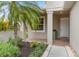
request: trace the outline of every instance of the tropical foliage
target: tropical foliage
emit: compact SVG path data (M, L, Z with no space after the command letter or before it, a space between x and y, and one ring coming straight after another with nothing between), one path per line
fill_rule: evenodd
M36 42L35 47L31 47L33 48L33 50L29 55L29 57L38 57L42 56L42 55L47 47L47 45L41 42L42 43L38 43L38 45ZM35 43L35 42L34 41L34 43ZM33 44L33 43L32 42L32 44ZM36 44L37 44L37 45L36 46Z
M21 55L20 49L14 45L13 45L10 43L6 43L0 42L0 57L16 57Z
M40 8L38 6L37 2L33 2L23 1L24 2L20 1L22 2L18 1L14 2L16 1L3 1L5 2L1 1L0 4L0 10L3 6L7 6L7 7L9 11L8 18L10 22L10 23L14 25L14 29L15 39L17 36L17 31L19 23L22 23L23 22L25 26L24 28L26 28L27 23L31 28L37 28L39 23L40 12ZM5 14L4 13L4 15L5 15Z
M5 31L9 30L9 22L8 21L4 22L5 21L1 21L0 24L0 31Z
M0 31L2 31L3 26L3 22L1 20L0 22Z
M30 45L31 48L38 46L40 43L41 42L31 42Z
M23 42L21 38L19 37L18 37L14 39L10 37L8 42L6 43L11 43L11 44L16 46L20 48L24 47L23 46ZM15 42L15 40L16 40L16 41Z

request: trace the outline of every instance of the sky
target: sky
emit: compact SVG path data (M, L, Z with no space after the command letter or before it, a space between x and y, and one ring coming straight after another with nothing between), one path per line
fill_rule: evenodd
M45 8L45 1L38 1L38 6L39 4L40 8Z

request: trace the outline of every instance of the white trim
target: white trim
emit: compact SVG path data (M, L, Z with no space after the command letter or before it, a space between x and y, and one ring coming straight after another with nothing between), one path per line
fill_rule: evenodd
M50 12L47 13L47 40L48 44L52 45L53 41L52 43L53 39L52 41L53 37L53 30L52 32L53 28L53 10L52 13Z
M46 11L48 12L57 11L64 10L64 8L60 7L62 8L58 7L60 8L47 8Z
M44 18L43 21L44 22L43 25L43 30L32 30L32 32L45 32L45 20L45 16L41 16L41 18Z
M42 56L43 57L48 57L48 55L52 47L52 45L48 45L48 46Z

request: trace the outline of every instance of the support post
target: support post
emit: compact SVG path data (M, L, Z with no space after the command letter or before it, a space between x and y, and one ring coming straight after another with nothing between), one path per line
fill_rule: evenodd
M53 41L53 11L47 11L47 40L48 44L52 45Z

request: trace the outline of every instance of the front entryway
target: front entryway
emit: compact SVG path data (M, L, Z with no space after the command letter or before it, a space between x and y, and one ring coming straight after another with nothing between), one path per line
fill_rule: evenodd
M58 12L55 12L54 14L53 27L53 44L56 45L62 46L69 45L69 37L70 25L69 26L70 22L69 17L66 15L69 15L63 12L62 13Z
M69 38L65 37L60 38L56 39L55 39L53 43L55 45L62 46L69 45Z
M60 37L69 37L69 18L67 17L63 18L60 18Z

